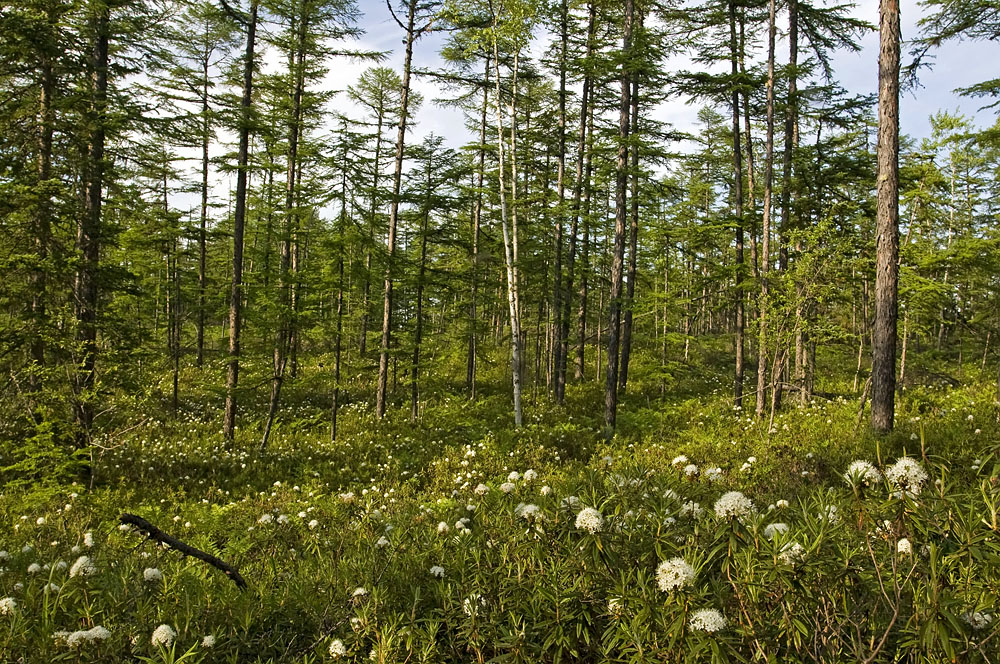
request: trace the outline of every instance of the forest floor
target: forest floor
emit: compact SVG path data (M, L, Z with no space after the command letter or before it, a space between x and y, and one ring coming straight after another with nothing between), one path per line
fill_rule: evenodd
M601 387L596 381L569 386L565 408L550 403L543 390L527 401L525 427L512 429L507 384L486 381L476 402L434 384L417 423L401 405L379 423L367 402L351 401L340 413L338 439L331 443L325 369L306 365L290 387L273 438L263 453L250 423L229 449L220 434L219 396L185 373L180 411L146 402L119 418L119 425L94 441L90 481L8 484L0 498L0 662L295 662L346 661L411 662L922 661L997 661L1000 622L991 620L1000 587L1000 432L995 384L969 367L962 386L910 386L899 401L895 432L879 440L868 433L848 374L823 381L827 395L802 404L789 392L770 429L751 412L732 408L727 366L715 369L673 367L668 376L638 372L620 409L619 433L610 443L601 440ZM249 583L243 590L216 568L153 543L118 521L125 511L142 517L169 534L234 566Z

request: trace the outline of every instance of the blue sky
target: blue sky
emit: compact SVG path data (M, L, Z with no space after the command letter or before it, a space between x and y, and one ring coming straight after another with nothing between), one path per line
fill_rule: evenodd
M937 50L934 68L921 74L922 88L904 94L901 100L901 131L919 139L929 133L928 116L940 110L958 111L974 118L979 127L993 123L994 111L978 111L981 100L963 98L954 93L954 89L997 76L997 52L990 44L953 42ZM358 45L363 48L392 51L383 64L402 70L402 32L391 18L384 2L377 0L360 0L359 7L364 14L360 25L366 32ZM469 139L459 112L434 104L432 100L445 93L428 81L418 80L414 84L427 101L416 115L413 135L418 140L431 132L443 136L450 145L459 146ZM840 52L834 55L835 72L840 84L852 93L868 93L876 91L878 40L878 32L872 32L863 39L861 52ZM655 115L682 130L693 128L698 108L676 99L656 109ZM324 83L332 89L342 89L355 81L368 64L339 60ZM414 54L415 67L430 68L440 65L439 49L443 39L437 34L417 42ZM916 22L924 11L912 0L903 0L901 9L903 38L914 38L917 34ZM878 25L878 0L862 0L854 8L853 15ZM348 102L340 95L335 103L343 111ZM779 59L788 50L778 44ZM546 40L544 35L536 39L536 46ZM779 27L786 20L784 16L778 16Z

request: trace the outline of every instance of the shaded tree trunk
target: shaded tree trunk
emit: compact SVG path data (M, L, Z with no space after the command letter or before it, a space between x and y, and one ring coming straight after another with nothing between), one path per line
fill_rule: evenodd
M225 410L223 428L224 439L231 444L234 440L237 412L237 402L236 391L238 387L240 347L243 256L246 209L250 122L254 65L254 55L258 6L257 0L252 0L247 28L247 38L244 65L243 93L241 103L236 200L234 211L233 249L232 257L233 273L229 301L229 344Z
M619 114L619 140L616 170L616 205L613 249L610 282L608 344L605 387L605 437L613 436L616 424L618 394L619 342L622 308L622 283L625 246L626 200L628 181L628 140L630 133L631 88L629 67L623 63L621 75L621 92ZM631 53L632 35L634 15L634 0L626 0L624 22L623 50L627 58Z

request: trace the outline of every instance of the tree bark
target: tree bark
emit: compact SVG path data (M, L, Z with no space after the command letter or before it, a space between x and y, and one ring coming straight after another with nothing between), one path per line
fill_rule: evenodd
M254 65L255 41L258 10L258 0L252 0L247 28L247 36L244 65L243 95L241 102L237 182L234 216L233 247L233 275L229 300L229 358L227 374L225 411L223 427L224 438L229 444L233 443L236 428L237 406L236 391L238 387L240 346L243 255L246 209L250 122Z
M634 0L625 0L623 50L624 58L621 74L621 92L619 112L619 140L616 169L616 204L613 248L609 296L609 321L605 389L605 436L610 439L615 432L618 397L619 342L622 308L622 283L625 246L625 227L627 214L628 162L628 141L630 134L631 83L630 78L630 68L627 62L632 50L632 35L634 16Z
M418 35L414 27L417 8L417 0L410 0L408 7L403 77L401 90L400 113L397 134L393 186L387 242L387 262L384 281L383 316L376 402L376 412L379 419L384 417L386 409L389 353L391 338L393 284L392 274L395 251L404 150L408 108L413 44Z
M622 344L619 378L619 389L624 395L627 385L633 337L634 298L637 273L637 265L639 198L639 156L638 145L633 142L631 149L631 164L630 168L631 190L628 251L629 253L623 323ZM638 130L639 105L638 101L639 91L638 76L632 81L631 100L631 136L634 137ZM637 28L641 31L643 23L643 16L641 12L636 20Z
M774 93L775 71L776 11L776 0L769 0L768 45L768 54L767 58L768 76L766 86L766 128L765 149L764 196L762 217L760 274L761 280L761 288L758 306L758 350L757 389L755 413L758 418L764 418L767 396L768 325L771 220L773 189L774 133Z
M744 211L742 155L742 148L740 136L740 121L739 90L737 86L738 66L739 62L735 3L731 0L729 4L729 13L731 48L731 72L733 80L732 101L733 167L733 186L736 245L735 250L735 286L736 292L735 315L735 356L734 405L737 409L742 407L744 370L744 298L742 282L744 257L744 235L743 231Z
M94 417L94 390L96 382L98 285L97 278L100 252L105 159L109 57L110 8L99 2L92 16L94 35L91 56L91 105L89 121L89 133L84 176L84 209L77 227L76 247L80 262L75 278L74 297L77 337L82 353L76 378L75 418L77 427L76 435L78 447L88 445Z
M878 142L875 313L872 350L871 426L876 433L890 432L893 427L896 369L895 364L896 342L899 238L898 221L899 74L900 64L900 8L898 0L880 0L880 22Z

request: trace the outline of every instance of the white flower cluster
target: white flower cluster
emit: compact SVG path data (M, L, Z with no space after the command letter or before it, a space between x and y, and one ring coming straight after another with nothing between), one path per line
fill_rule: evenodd
M170 625L162 624L153 631L151 638L151 643L155 646L161 646L168 649L173 643L177 635L176 631Z
M479 483L474 490L477 495L482 496L486 494L489 490L488 486L482 483Z
M348 652L346 647L342 640L338 639L335 639L331 641L328 651L332 658L337 659L347 656Z
M703 515L704 511L698 502L692 501L688 501L684 503L679 512L680 517L687 517L693 519L698 519Z
M544 514L542 514L539 507L534 504L519 503L514 511L516 515L530 522L544 520Z
M513 492L516 487L512 482L504 482L499 487L502 492L506 494Z
M463 610L466 615L471 616L477 614L480 610L485 608L486 604L485 598L478 594L472 594L463 601Z
M80 556L74 563L70 569L70 577L75 577L79 576L84 577L91 576L97 573L97 568L88 556Z
M580 511L576 516L575 526L580 529L586 530L592 534L594 534L601 531L604 523L604 518L600 511L591 507L587 507Z
M799 542L790 542L783 545L778 556L779 562L785 565L793 566L802 561L805 556L805 549Z
M912 555L912 544L907 538L903 538L898 540L896 549L898 554L903 555Z
M103 627L98 625L88 630L80 630L72 632L64 631L58 631L53 634L53 638L57 645L64 645L71 648L77 648L85 644L105 640L111 636L110 631Z
M770 524L765 527L764 532L765 537L770 540L774 538L778 534L787 532L789 528L786 523L778 522L776 523Z
M723 470L719 467L711 467L704 472L704 475L709 481L714 482L721 480L723 475Z
M693 567L682 558L677 557L663 562L657 567L656 573L657 582L660 589L664 592L672 592L687 586L693 585L696 577L696 573Z
M445 575L445 570L442 566L436 565L431 567L429 571L432 576L439 578L443 578Z
M973 630L980 630L988 627L991 623L994 616L990 614L976 611L962 614L962 619L971 626Z
M689 621L689 626L692 630L712 633L720 631L726 627L727 623L723 615L717 609L700 609L691 614Z
M849 485L861 487L864 486L871 486L879 482L882 478L881 474L870 462L863 460L855 460L849 466L845 474L845 479Z
M742 492L736 491L731 491L722 495L715 504L714 510L719 518L742 518L748 516L753 510L753 503Z
M12 597L6 597L0 600L0 615L11 615L17 610L17 601Z
M899 491L893 495L898 495L902 492L912 497L919 495L925 482L928 478L928 474L917 461L910 457L902 457L886 470L885 476Z
M162 581L163 576L160 570L156 568L146 568L143 573L144 580L149 583L152 583Z

